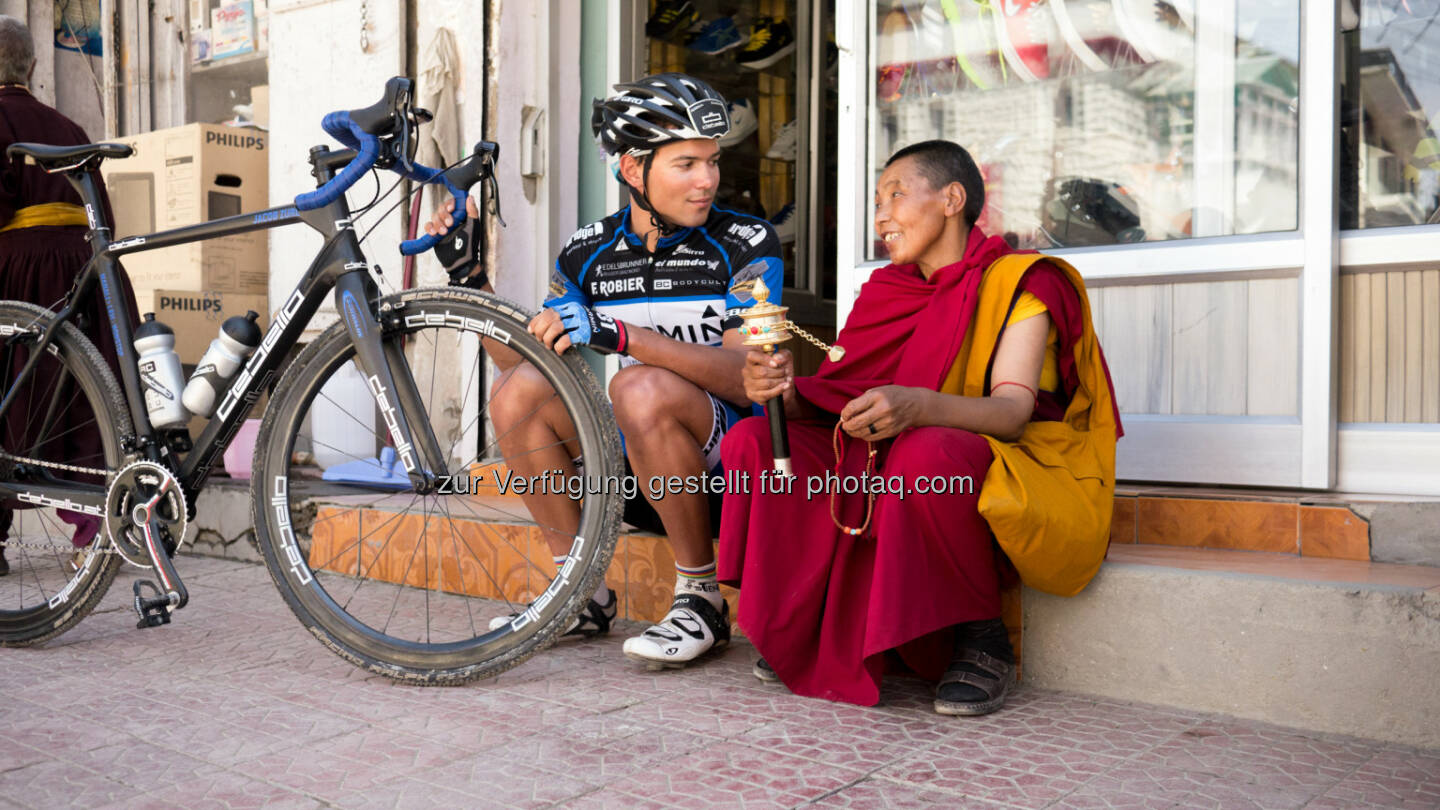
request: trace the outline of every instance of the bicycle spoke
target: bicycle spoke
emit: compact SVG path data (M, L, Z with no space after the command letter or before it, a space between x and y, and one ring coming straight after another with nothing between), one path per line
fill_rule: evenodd
M455 554L457 576L460 580L460 593L466 596L470 593L465 582L464 566L459 550L459 544L457 540L454 520L444 502L437 497L437 502L446 513L451 545ZM474 620L472 601L466 598L465 604L472 637L479 635ZM497 586L496 591L503 597L503 590ZM481 568L488 576L488 571L482 562ZM473 549L470 553L474 556Z

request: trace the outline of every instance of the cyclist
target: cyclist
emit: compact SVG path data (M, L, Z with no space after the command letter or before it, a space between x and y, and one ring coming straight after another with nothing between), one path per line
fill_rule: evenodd
M668 536L678 574L671 609L660 623L625 641L623 652L632 659L680 667L730 639L729 609L718 588L713 542L719 519L719 497L701 492L653 492L651 483L677 477L687 484L718 472L720 439L748 411L742 378L745 353L738 331L738 312L755 303L750 291L759 279L777 293L783 286L779 239L767 221L713 205L719 182L719 138L730 130L726 100L703 80L669 72L616 86L617 95L593 102L592 131L606 154L619 156L618 178L629 189L631 204L573 234L559 253L543 309L528 329L559 353L576 344L620 356L621 368L608 387L636 490L625 506L626 522ZM530 476L553 470L574 475L572 428L565 410L538 371L491 341L486 347L502 372L492 389L491 412L506 462L516 475ZM563 565L578 523L579 506L565 495L528 493L525 503L545 534L557 566ZM615 592L603 583L568 634L591 636L606 634L617 611ZM452 226L449 210L442 208L425 228L431 233ZM467 213L478 216L472 198Z

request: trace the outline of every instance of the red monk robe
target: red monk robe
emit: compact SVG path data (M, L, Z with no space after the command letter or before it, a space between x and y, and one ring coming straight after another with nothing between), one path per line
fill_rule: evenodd
M56 145L77 145L91 142L84 131L67 117L37 100L24 87L0 86L0 299L26 301L50 308L62 300L92 254L86 239L87 221L79 196L62 174L47 174L36 166L4 158L4 151L11 143L26 142ZM60 437L39 450L43 457L83 466L104 466L99 436L94 427L93 415L76 410L52 434ZM86 332L118 376L115 346L104 305L97 291L82 314ZM19 400L0 426L0 439L7 450L19 447L23 427L29 423L25 402ZM95 520L61 510L61 517L79 525L74 538L77 545L88 544L99 524ZM121 272L122 299L132 326L139 320L129 279ZM0 505L0 540L6 537L11 519L10 505ZM42 365L41 391L53 385L54 372ZM13 368L6 369L6 388L23 361L16 357ZM108 220L114 223L107 198L103 206ZM61 472L59 478L76 477Z
M952 649L952 626L1000 616L998 550L977 505L993 456L986 438L962 429L929 426L910 429L892 441L879 443L876 474L912 485L920 479L968 477L970 487L954 486L939 494L877 494L870 526L862 537L849 536L836 528L830 509L845 526L860 526L866 512L865 495L806 497L806 479L836 471L834 416L821 421L790 421L789 434L795 480L792 493L726 493L718 563L720 580L741 587L738 614L743 630L783 682L797 694L868 705L877 703L886 650L897 649L906 664L924 677L936 681L944 671ZM797 393L831 415L868 389L890 384L940 389L956 362L976 308L982 274L998 257L1014 252L1001 240L971 229L962 261L937 270L928 281L914 265L882 267L866 282L838 342L847 352L841 363L825 362L814 377L795 379ZM1032 421L1060 420L1078 383L1072 349L1084 326L1083 308L1075 288L1055 266L1043 261L1031 267L1020 287L1043 301L1057 330L1060 392L1041 392ZM722 448L726 470L749 472L752 482L773 464L767 421L744 419L726 436ZM867 443L841 432L841 477L859 475L865 470Z

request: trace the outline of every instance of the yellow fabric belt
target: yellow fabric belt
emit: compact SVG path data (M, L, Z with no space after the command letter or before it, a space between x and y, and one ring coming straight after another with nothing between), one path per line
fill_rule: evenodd
M0 228L0 232L26 228L46 226L68 226L75 225L88 226L88 220L84 208L78 205L67 203L45 203L19 209L9 223Z

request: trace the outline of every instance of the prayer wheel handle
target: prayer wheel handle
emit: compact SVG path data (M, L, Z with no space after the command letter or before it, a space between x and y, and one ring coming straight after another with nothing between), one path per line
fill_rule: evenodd
M769 290L762 280L757 280L752 293L756 303L740 314L742 321L741 332L744 345L761 347L768 354L773 355L776 345L790 340L796 333L827 352L830 360L838 363L845 351L839 346L828 346L787 319L788 308L768 302ZM776 473L787 477L793 475L782 396L775 396L766 405L774 454L774 469Z

